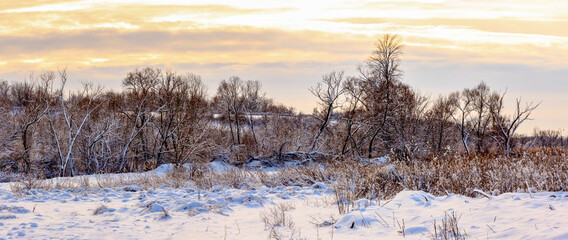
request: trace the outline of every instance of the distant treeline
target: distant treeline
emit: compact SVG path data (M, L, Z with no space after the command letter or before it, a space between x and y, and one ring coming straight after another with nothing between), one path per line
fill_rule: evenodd
M564 140L558 131L536 131L534 137L518 137L516 131L539 104L514 102L512 115L504 115L504 94L493 91L483 82L477 86L434 99L425 97L403 82L399 63L402 54L400 38L395 35L386 35L379 39L371 56L358 67L359 76L344 76L343 72L333 72L324 75L319 83L310 89L319 104L311 115L297 114L292 108L276 104L263 92L259 81L244 81L237 77L232 77L220 83L214 96L207 96L206 87L198 75L184 74L147 68L128 73L122 82L122 92L109 91L86 83L80 91L66 91L67 71L47 72L34 76L24 82L0 82L0 170L33 174L39 177L72 176L82 174L141 171L155 168L158 164L171 163L178 165L190 162L219 160L241 163L251 159L270 158L282 158L285 153L320 160L342 161L371 158L388 155L392 158L405 161L426 160L436 156L450 154L488 154L503 155L518 154L527 148L564 146Z

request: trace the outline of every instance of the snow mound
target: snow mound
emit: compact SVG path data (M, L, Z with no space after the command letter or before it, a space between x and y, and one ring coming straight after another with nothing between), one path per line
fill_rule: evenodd
M174 166L173 168L173 164L162 164L155 169L149 172L161 175L159 174L167 174L173 172Z
M341 229L355 229L363 227L368 228L370 228L377 223L379 223L377 219L371 216L365 216L358 211L353 211L349 213L348 213L342 217L340 221L336 224L336 228Z
M225 172L233 170L237 170L237 168L224 162L219 160L216 160L209 163L209 165L210 169L216 172Z
M30 213L29 212L31 211L23 207L18 206L14 206L0 205L0 213L5 212L20 214Z

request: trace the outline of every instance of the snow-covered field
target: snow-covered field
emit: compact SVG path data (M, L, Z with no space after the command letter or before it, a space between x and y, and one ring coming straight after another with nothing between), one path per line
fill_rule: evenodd
M310 187L264 187L244 189L218 189L200 190L194 187L142 189L136 186L107 189L33 190L24 195L18 195L11 192L11 183L1 183L0 188L0 239L265 239L269 238L292 239L423 239L442 238L444 222L451 226L453 216L457 221L459 235L468 239L568 239L568 193L507 193L496 196L472 198L452 194L436 197L420 191L402 191L390 200L382 201L362 199L354 203L346 214L339 214L334 194L329 185L317 183Z

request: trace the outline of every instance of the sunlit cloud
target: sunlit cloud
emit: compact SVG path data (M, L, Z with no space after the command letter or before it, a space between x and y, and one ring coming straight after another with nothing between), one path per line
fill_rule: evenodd
M89 61L94 62L106 62L110 60L108 59L100 58L98 59L92 59Z
M450 52L461 51L467 54L475 51L484 61L492 58L495 53L506 56L519 56L508 60L518 62L521 56L538 52L543 48L555 48L559 53L541 57L546 64L562 65L557 56L566 53L568 44L568 32L563 12L555 10L568 4L562 1L526 1L514 4L485 1L447 1L441 0L425 1L309 1L289 1L274 3L254 1L235 1L215 0L204 4L198 1L133 1L129 0L109 1L40 1L24 4L0 4L4 17L0 21L0 32L4 46L10 46L2 54L17 53L21 56L30 51L55 52L64 49L101 49L116 54L147 52L144 48L155 47L161 50L177 52L195 51L179 43L187 40L189 45L204 49L216 48L220 51L229 51L234 46L250 50L259 47L268 52L267 45L283 45L282 41L266 40L263 48L255 39L249 39L250 44L245 43L246 39L228 40L236 37L225 34L198 34L207 31L237 29L256 33L257 39L273 32L288 32L292 35L300 36L306 31L322 34L338 35L345 39L360 39L351 43L361 44L383 33L397 33L403 36L407 45ZM320 36L288 40L307 44L287 48L300 50L314 48L309 39L322 40ZM409 51L409 58L417 59L430 57L416 55ZM158 35L171 44L155 42ZM198 42L213 42L208 47ZM240 31L227 32L239 35ZM100 35L92 33L101 29ZM192 36L186 32L198 32ZM112 29L117 32L106 31Z
M38 63L43 62L43 59L28 59L26 60L22 60L22 62L27 63Z
M11 10L5 10L1 12L4 13L17 13L36 12L48 12L55 11L59 12L66 11L71 11L84 9L89 7L81 4L73 4L65 3L63 4L56 4L40 6L37 7L23 8Z
M75 0L23 0L19 1L3 1L0 5L0 12L3 13L33 12L50 11L69 11L81 9L88 7L87 5L81 3L81 1Z

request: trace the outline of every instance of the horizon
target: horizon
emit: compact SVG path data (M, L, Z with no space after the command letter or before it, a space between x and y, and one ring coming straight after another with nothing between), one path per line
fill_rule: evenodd
M0 45L7 46L0 51L0 79L11 81L24 81L31 73L67 68L70 77L69 88L77 88L81 81L90 81L115 90L121 89L122 81L128 72L145 67L156 67L181 73L190 72L200 75L209 89L209 95L214 94L219 82L232 76L238 76L245 80L260 80L268 97L304 113L310 113L317 102L308 89L319 81L323 75L332 71L345 71L347 75L356 75L356 67L371 55L375 43L380 35L389 33L401 35L404 44L402 59L403 81L434 100L439 95L474 87L483 80L492 90L507 91L505 109L511 111L516 98L521 98L523 102L543 102L531 115L534 120L525 122L518 132L530 135L534 128L563 131L568 115L564 103L568 101L568 65L564 62L568 52L568 13L561 10L568 8L568 2L558 0L515 2L422 0L410 1L292 1L272 3L263 1L233 1L216 0L204 5L196 1L136 1L51 0L43 1L8 2L0 4Z

